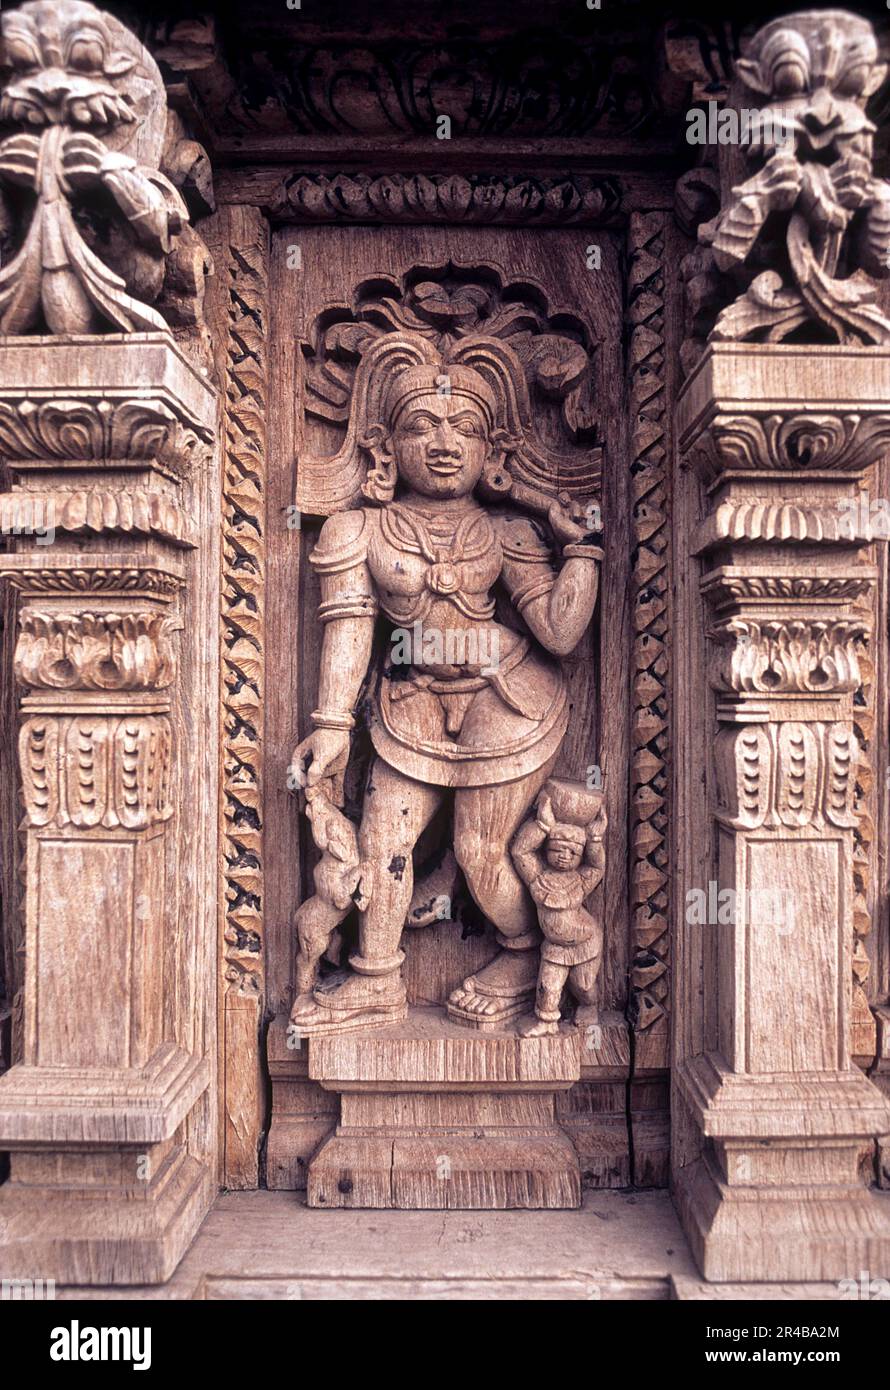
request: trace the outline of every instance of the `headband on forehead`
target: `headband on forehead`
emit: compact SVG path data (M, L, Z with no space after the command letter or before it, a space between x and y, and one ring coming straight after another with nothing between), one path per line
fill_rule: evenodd
M392 422L407 405L411 399L419 396L440 393L444 380L448 383L451 393L463 395L472 399L485 411L490 427L495 425L497 414L497 406L494 395L479 373L469 368L454 364L440 366L427 366L409 367L395 376L386 393L384 404L385 416Z
M549 840L576 846L583 846L586 841L586 832L585 828L562 822L556 822L549 831Z

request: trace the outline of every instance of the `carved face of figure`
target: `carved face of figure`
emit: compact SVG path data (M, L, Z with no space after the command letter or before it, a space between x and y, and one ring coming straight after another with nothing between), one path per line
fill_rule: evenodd
M558 834L548 838L546 849L546 858L549 865L554 868L561 870L572 870L578 868L581 862L583 854L583 845L575 842L559 838Z
M431 391L411 395L396 409L392 425L392 448L400 480L411 490L432 498L453 498L469 494L478 482L489 452L489 423L485 411L477 399L456 388L448 394Z
M131 94L116 89L113 82L131 72L139 61L141 45L119 25L82 0L38 0L2 17L4 63L13 76L0 101L0 119L22 122L38 127L54 123L103 130L136 120Z

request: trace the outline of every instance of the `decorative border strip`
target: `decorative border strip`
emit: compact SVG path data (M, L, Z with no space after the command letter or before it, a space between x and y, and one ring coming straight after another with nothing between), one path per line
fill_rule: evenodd
M617 225L623 220L621 208L622 188L618 178L573 174L558 178L522 176L391 174L377 176L341 174L332 177L311 172L289 175L270 200L270 215L275 220L318 222L447 223L537 226L548 225Z
M268 227L263 216L252 209L242 209L243 217L224 224L223 240L226 314L225 444L223 466L222 632L221 636L222 866L224 881L224 976L226 992L262 996L264 981L262 897L263 806L262 783L264 646L265 639L264 592L266 540L264 520L266 461ZM234 245L234 227L245 229Z
M628 298L632 493L634 668L632 695L632 728L630 878L633 953L629 1015L636 1029L645 1030L668 1013L669 1004L668 827L667 759L669 742L668 637L669 554L670 538L667 497L668 459L665 435L664 257L667 216L664 212L634 213L629 222Z

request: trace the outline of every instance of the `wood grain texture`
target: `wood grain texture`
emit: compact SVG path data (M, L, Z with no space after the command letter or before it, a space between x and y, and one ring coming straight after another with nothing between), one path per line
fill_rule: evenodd
M680 941L710 940L702 953L702 984L715 1003L693 1009L702 1031L697 1056L680 1033L675 1077L685 1121L676 1134L673 1179L679 1209L704 1276L717 1280L844 1277L858 1259L887 1261L890 1236L884 1209L861 1185L862 1155L887 1127L886 1100L854 1064L854 907L862 871L856 867L858 749L853 702L863 680L859 662L871 637L867 606L877 575L869 560L871 532L851 516L858 483L890 437L890 418L883 412L886 353L839 346L772 346L713 343L683 386L676 414L680 445L708 487L708 513L691 541L703 564L699 585L708 607L698 634L708 664L698 670L716 696L710 840L717 854L713 880L688 888ZM810 507L797 525L773 529L771 516L793 508L788 496L794 481L805 490ZM697 1159L689 1153L689 1122L710 1142ZM832 521L847 512L851 523L840 530ZM859 399L855 414L845 404L851 393Z
M12 668L23 691L19 754L26 844L26 938L22 1060L2 1077L0 1128L14 1154L11 1177L3 1187L4 1265L16 1274L43 1268L47 1277L105 1283L169 1277L211 1201L216 1139L213 1081L215 946L202 905L212 890L217 755L213 671L200 647L177 640L181 631L202 631L218 604L217 557L218 480L213 451L216 402L211 386L166 333L108 337L6 337L0 345L4 442L10 486L2 505L14 512L38 492L49 501L60 543L48 550L26 533L2 562L3 576L19 594L19 614ZM88 515L69 505L71 475L108 494L110 504ZM163 505L140 514L139 497L153 489ZM72 934L70 922L86 913L90 930ZM208 535L206 563L191 539ZM84 1007L70 1008L79 986Z

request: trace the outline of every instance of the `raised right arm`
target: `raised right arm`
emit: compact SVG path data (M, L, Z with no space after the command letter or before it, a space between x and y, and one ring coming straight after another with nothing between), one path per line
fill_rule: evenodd
M541 872L541 866L539 851L547 836L547 832L542 827L537 820L529 819L518 830L512 842L511 853L517 871L526 884L531 885Z

